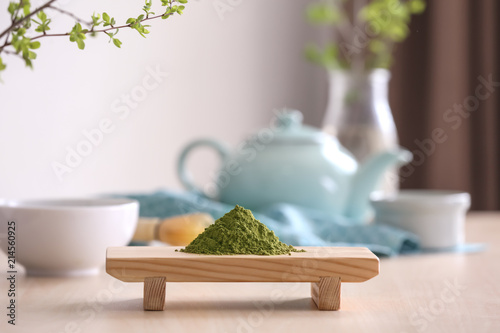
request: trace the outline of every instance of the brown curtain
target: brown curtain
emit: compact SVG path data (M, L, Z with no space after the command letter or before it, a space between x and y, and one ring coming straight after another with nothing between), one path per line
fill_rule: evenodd
M401 176L402 188L424 188L468 191L472 197L472 208L476 210L500 210L500 179L498 173L500 169L500 66L500 0L427 0L428 6L424 14L413 18L411 25L411 36L396 50L390 92L391 104L399 134L401 145L414 152L415 158L412 164L402 169Z

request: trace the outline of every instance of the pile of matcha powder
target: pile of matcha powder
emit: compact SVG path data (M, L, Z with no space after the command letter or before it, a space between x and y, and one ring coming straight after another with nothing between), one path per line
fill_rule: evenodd
M262 255L274 255L291 254L291 252L306 252L303 250L297 250L293 246L280 242L278 237L274 233L254 217L251 211L242 207L237 205L234 209L227 213L210 226L187 246L179 251L200 254L223 255L245 254Z

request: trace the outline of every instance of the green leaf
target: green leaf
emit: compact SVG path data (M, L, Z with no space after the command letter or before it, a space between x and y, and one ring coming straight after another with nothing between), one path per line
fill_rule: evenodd
M114 38L113 41L113 43L116 47L121 48L121 46L122 42L118 39Z
M306 59L313 63L321 66L325 68L330 70L335 69L342 68L342 64L339 59L339 50L337 45L333 43L330 43L325 46L323 50L320 50L316 45L312 44L307 44L305 51L305 55Z
M127 19L126 23L129 24L131 24L135 22L137 20L134 18L131 18Z
M116 22L114 18L109 16L108 14L104 12L102 16L104 21L104 26L113 26L117 23Z
M85 48L85 44L82 39L77 39L76 41L79 49L82 50Z
M426 5L425 1L421 0L410 0L408 3L408 5L412 14L419 14L423 13L426 7Z
M76 42L79 49L83 50L85 46L85 44L82 40L86 39L85 32L89 31L87 29L83 30L80 23L76 23L72 29L70 33L70 37L69 38L71 42Z
M145 0L145 5L143 6L143 10L147 15L151 15L155 13L153 12L151 12L152 2L152 0Z
M12 17L15 13L15 12L19 6L19 4L15 2L10 2L8 6L8 11L11 15Z
M340 22L342 18L342 15L340 10L335 3L331 2L324 2L320 3L316 3L311 5L307 8L306 15L310 23L321 25L329 25Z
M25 16L29 14L30 12L30 10L31 6L29 2L23 2L24 6L23 7L23 12Z
M376 54L372 60L368 61L368 64L367 64L369 68L390 68L390 67L392 63L392 57L390 53L391 52L382 52L384 53Z
M43 32L42 33L51 29L48 26L44 25L39 25L36 29L35 27L35 31L39 32Z
M101 17L101 15L99 14L96 15L95 12L94 12L91 17L92 21L92 27L99 26L102 22L103 21L99 21Z
M178 0L179 3L186 4L188 1L189 0Z
M390 24L387 35L393 40L396 42L400 42L404 40L408 36L409 32L409 29L407 25L401 22L397 23L395 22L394 24Z
M369 42L368 47L371 52L375 54L380 54L378 53L386 52L387 50L386 44L382 41L380 40L374 39Z
M42 23L46 21L47 19L47 18L46 14L42 11L41 11L37 13L37 17L41 20Z
M2 59L0 56L0 71L5 70L7 66L4 64Z
M49 23L50 25L51 19L47 19L47 15L42 11L41 11L37 13L37 17L38 17L40 21L34 19L30 20L38 25L35 29L35 31L45 33L45 32L50 30Z
M25 62L25 65L28 67L33 68L33 66L31 60L28 58L23 58Z
M32 49L38 49L40 46L41 45L39 41L33 41L35 42L31 42L29 45L29 48Z

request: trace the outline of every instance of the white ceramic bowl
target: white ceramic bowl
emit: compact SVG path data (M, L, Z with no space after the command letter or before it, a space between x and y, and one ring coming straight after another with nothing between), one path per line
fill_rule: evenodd
M429 190L401 190L398 194L386 196L380 193L374 193L371 197L371 203L375 210L375 223L386 224L409 231L419 236L421 247L425 249L441 249L454 247L463 243L465 238L465 216L470 204L470 195L464 192Z
M96 274L105 263L106 248L110 246L122 246L128 244L132 237L137 224L139 203L134 200L124 199L74 199L70 200L18 201L0 200L0 232L4 237L0 239L2 251L7 253L8 239L8 221L15 221L15 254L16 264L22 264L30 275L49 275L53 276L84 275Z

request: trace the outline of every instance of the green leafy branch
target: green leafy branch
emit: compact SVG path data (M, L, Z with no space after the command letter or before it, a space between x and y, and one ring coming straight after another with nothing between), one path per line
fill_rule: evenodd
M412 16L424 12L426 5L425 0L376 0L366 1L364 6L357 7L359 10L350 15L347 10L347 0L322 0L307 7L307 18L310 23L317 26L322 26L333 29L336 37L321 47L312 43L306 46L305 54L307 59L330 70L334 69L359 67L363 69L382 68L389 68L392 62L392 51L395 43L399 43L406 39L409 34L409 25ZM353 0L353 7L356 8L355 3L360 0Z
M149 33L148 26L143 22L159 18L166 19L175 14L182 14L188 0L161 0L162 12L156 16L152 9L152 0L145 0L145 4L142 9L143 13L135 17L128 18L124 24L118 25L115 19L106 12L91 15L91 20L87 21L81 19L72 13L52 5L58 0L50 0L36 8L32 8L30 0L19 0L9 2L7 10L10 15L10 25L0 32L0 39L5 38L0 47L0 72L8 67L2 60L2 54L10 54L15 55L24 60L26 66L33 68L32 60L36 59L37 54L33 51L41 47L40 39L50 37L69 37L70 42L76 43L77 47L82 50L85 48L85 40L87 35L95 36L100 33L107 35L116 47L121 48L122 42L116 36L120 29L127 28L135 30L144 38ZM46 13L50 11L58 12L74 19L75 23L70 31L59 33L50 33L52 20Z

